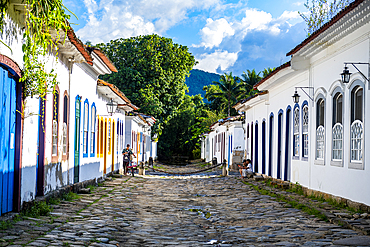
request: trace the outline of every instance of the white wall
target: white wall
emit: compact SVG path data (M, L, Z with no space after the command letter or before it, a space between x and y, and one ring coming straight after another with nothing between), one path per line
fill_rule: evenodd
M351 82L347 85L340 82L340 74L344 66L344 62L369 62L370 42L368 36L364 36L365 33L370 34L370 23L350 35L346 39L340 40L336 43L311 59L312 80L316 92L315 97L321 92L326 97L325 122L325 135L326 150L324 160L324 164L320 165L316 163L313 155L311 165L310 188L343 197L370 205L370 171L366 165L370 163L370 157L367 152L370 138L370 109L364 106L364 148L363 163L357 167L351 166L350 159L350 111L351 107L350 100L352 84L357 80L362 82L365 86L364 90L365 106L370 104L369 84L350 64L348 67L353 74L351 77ZM332 112L334 91L337 87L341 88L343 95L343 159L341 164L332 162ZM368 77L368 67L363 65L357 65L360 70ZM311 150L315 150L315 136L311 134ZM315 121L311 121L311 132L315 134Z

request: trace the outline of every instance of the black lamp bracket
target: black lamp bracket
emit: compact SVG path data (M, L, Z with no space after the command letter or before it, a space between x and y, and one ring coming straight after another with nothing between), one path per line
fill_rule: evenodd
M370 63L358 62L345 62L344 65L345 63L345 67L347 67L347 64L351 64L365 79L369 82L370 82L369 78L368 78L356 67L356 63L358 65L368 65L369 68L370 64Z
M310 89L314 90L314 87L295 87L296 92L298 90L296 89L301 89L307 96L307 98L308 96L310 100L313 101L313 98L304 90L306 89Z

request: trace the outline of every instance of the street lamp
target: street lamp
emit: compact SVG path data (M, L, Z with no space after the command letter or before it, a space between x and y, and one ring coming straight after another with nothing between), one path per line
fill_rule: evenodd
M118 104L111 99L106 105L107 109L107 112L112 116L113 113L115 112L118 105Z
M297 90L296 88L294 95L292 96L293 100L294 103L298 103L299 101L300 96L297 91Z
M355 64L364 65L370 65L370 63L366 63L360 62L356 63L348 62L344 62L345 66L343 71L344 72L340 74L342 78L342 82L345 83L349 83L350 79L350 75L353 73L350 73L347 67L347 64L351 64L368 82L370 82L368 78L357 68Z
M349 83L350 79L350 77L351 73L349 71L347 66L345 66L343 72L342 74L341 72L342 82L345 83Z
M303 89L315 89L312 87L295 87L295 92L293 96L292 96L294 104L295 103L299 103L299 100L300 96L297 91L297 89L301 89L307 96L312 102L313 100L313 98Z

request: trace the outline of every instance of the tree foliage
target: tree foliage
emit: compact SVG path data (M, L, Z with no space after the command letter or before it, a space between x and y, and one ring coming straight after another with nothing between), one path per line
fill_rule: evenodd
M307 16L305 13L299 12L300 15L306 23L307 27L307 36L309 36L321 27L331 19L338 13L352 2L354 0L333 0L332 2L329 0L310 0L312 1L307 0L307 1L304 5L308 11Z
M168 121L158 141L158 153L160 159L168 159L175 154L179 154L183 156L188 156L192 158L192 151L199 146L199 135L208 129L209 126L204 125L203 122L209 112L206 107L201 96L197 95L193 96L185 95L184 99L177 112Z
M46 70L44 56L54 49L56 60L58 55L58 43L64 43L61 33L70 29L68 22L71 16L66 13L71 12L63 5L62 0L25 0L21 2L24 4L24 23L20 23L18 18L8 14L8 8L11 4L9 0L2 0L0 6L1 19L0 22L0 32L5 35L6 40L11 40L15 35L16 37L21 33L16 30L24 27L23 38L23 46L22 46L24 66L23 72L21 80L24 84L24 97L36 95L43 97L47 91L53 89L57 83L56 79L56 75L53 70L49 71ZM6 23L11 23L4 20L9 17L14 21L5 28ZM1 42L6 45L2 40Z
M146 114L151 115L158 119L157 131L159 134L163 124L170 119L172 115L176 113L184 98L187 87L185 83L185 79L196 62L192 54L188 53L188 47L173 43L172 39L154 35L139 36L126 39L117 39L105 44L98 44L97 47L103 50L108 56L118 69L118 73L102 76L102 79L114 84L135 104L140 105L140 111Z
M211 98L215 99L219 99L219 103L221 108L223 109L227 109L227 113L229 117L231 112L231 107L237 102L240 95L243 90L242 89L243 85L245 84L241 83L239 78L232 75L232 72L228 73L230 74L225 73L224 75L221 75L219 81L213 81L212 83L218 87L216 91L211 93L207 92L207 93Z

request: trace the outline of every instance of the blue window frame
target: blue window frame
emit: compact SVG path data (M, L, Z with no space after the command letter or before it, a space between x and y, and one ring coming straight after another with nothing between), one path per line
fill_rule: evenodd
M91 110L90 133L90 157L95 157L96 149L96 108L95 103L92 103Z
M298 104L295 104L293 111L293 158L295 159L299 159L299 141L300 127L299 129L300 123L300 109Z
M309 113L308 102L305 100L302 104L301 108L302 112L301 116L302 120L302 147L301 151L302 155L302 160L308 160L309 138L308 132L309 128Z
M87 98L84 102L84 111L83 128L83 157L88 157L88 142L89 118L89 102Z

